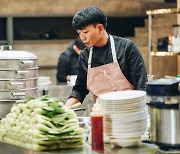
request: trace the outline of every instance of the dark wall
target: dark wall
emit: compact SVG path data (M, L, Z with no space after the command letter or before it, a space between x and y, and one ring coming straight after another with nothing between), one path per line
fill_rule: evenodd
M0 18L0 40L6 40L6 18Z
M77 35L76 31L72 28L71 21L72 23L72 17L33 17L29 18L21 17L17 17L19 18L14 18L13 23L14 21L14 39L17 40L30 40L51 39L74 39ZM108 18L107 31L111 34L112 34L120 36L133 36L134 34L134 27L143 27L144 25L144 18L146 17L140 17L124 18L114 17L110 17Z
M165 3L177 3L177 0L164 0Z
M54 17L34 17L30 18L14 18L14 39L17 40L29 40L48 39L68 39L75 38L76 34L77 35L75 31L72 28L71 24L72 18L68 18L66 17L62 18Z
M115 17L117 18L108 18L107 31L111 34L112 34L124 37L127 36L134 36L134 28L137 27L144 27L144 21L145 17L135 17L123 18L119 18Z

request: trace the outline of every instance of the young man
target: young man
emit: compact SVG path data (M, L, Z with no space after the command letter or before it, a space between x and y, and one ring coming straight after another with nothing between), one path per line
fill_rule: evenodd
M83 9L76 13L73 19L72 24L77 31L81 39L88 48L86 48L81 52L80 57L78 63L78 71L76 83L72 90L70 96L65 105L70 106L79 102L82 103L85 97L90 90L96 97L106 92L132 89L145 90L145 83L147 80L147 75L145 65L142 57L139 50L131 40L123 38L116 36L112 36L106 32L107 19L106 15L99 9L95 7L88 7Z

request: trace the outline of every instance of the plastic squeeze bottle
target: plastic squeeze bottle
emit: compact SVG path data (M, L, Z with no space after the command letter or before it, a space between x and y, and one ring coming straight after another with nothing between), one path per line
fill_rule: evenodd
M96 103L93 105L91 115L90 113L91 118L92 140L92 149L95 150L104 150L103 134L103 118L101 105L100 105L97 100Z

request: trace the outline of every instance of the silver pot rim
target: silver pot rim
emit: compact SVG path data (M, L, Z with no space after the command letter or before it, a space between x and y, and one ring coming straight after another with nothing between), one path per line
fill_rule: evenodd
M38 87L33 88L23 89L14 90L6 91L1 91L0 89L0 93L14 92L22 92L34 90L38 90Z
M0 100L0 103L14 103L18 100Z
M37 59L37 56L33 53L25 51L23 51L13 50L11 45L3 45L1 46L0 47L0 60L5 59Z
M40 68L38 67L30 67L32 68L20 69L11 69L5 68L1 68L0 71L20 71L33 70L38 70Z
M29 61L30 59L34 60L38 59L36 55L30 52L24 51L7 50L4 51L0 50L0 60L20 60L18 59L23 60L21 59L26 60L28 59Z
M16 79L0 79L1 82L6 81L4 82L9 81L27 81L34 80L38 80L38 77L34 78L30 78Z

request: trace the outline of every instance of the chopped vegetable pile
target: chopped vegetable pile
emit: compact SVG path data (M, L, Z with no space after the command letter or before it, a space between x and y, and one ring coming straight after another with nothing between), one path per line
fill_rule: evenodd
M42 150L59 149L64 148L68 148L83 147L83 128L80 127L77 120L76 115L72 109L67 109L59 99L53 98L49 96L43 96L39 98L30 97L25 100L20 100L15 103L11 109L11 113L7 114L5 118L0 121L0 141L12 144L25 148L38 151Z

